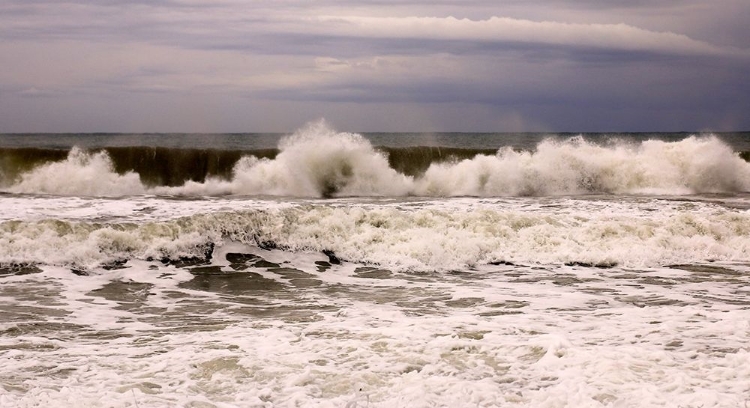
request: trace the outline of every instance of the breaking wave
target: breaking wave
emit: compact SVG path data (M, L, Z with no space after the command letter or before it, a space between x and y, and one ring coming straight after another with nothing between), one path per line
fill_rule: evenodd
M195 196L216 195L260 195L306 197L381 196L543 196L589 194L679 194L750 192L750 164L717 137L691 137L671 142L652 140L635 143L611 141L606 144L593 143L580 136L562 140L549 139L541 142L531 151L519 151L508 147L492 150L428 147L377 148L361 135L335 132L323 124L314 124L282 140L277 149L246 151L181 150L144 147L102 149L90 151L74 148L68 152L58 150L4 149L0 154L0 181L3 191L14 193L97 196L121 196L146 194Z
M140 223L122 222L105 223L48 219L44 220L8 221L0 223L0 264L46 263L90 268L130 259L172 260L209 257L213 248L231 242L290 251L331 251L342 260L378 265L399 270L427 271L463 269L489 263L508 262L524 264L574 263L606 266L647 267L677 263L747 260L750 255L750 214L711 210L686 212L667 208L649 215L578 211L572 213L551 211L532 212L522 209L493 208L456 210L434 208L404 209L396 207L378 207L301 205L287 208L234 211L186 216L181 218Z

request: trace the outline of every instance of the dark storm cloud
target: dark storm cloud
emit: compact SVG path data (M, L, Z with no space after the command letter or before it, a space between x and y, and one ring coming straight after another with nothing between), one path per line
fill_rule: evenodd
M530 0L415 3L411 1L301 1L251 2L235 0L83 1L9 1L0 3L0 89L5 100L0 108L1 131L25 131L30 124L49 131L58 130L59 112L50 113L57 102L79 118L71 104L78 103L103 118L112 117L110 130L127 130L139 108L122 106L124 100L146 107L172 106L148 122L161 129L183 130L179 106L206 111L206 126L227 123L231 126L204 130L280 130L268 128L283 123L286 131L301 121L281 107L292 103L298 112L318 112L333 119L342 111L352 112L377 106L385 112L389 103L423 113L408 126L424 126L428 117L463 126L460 120L443 120L453 109L457 118L472 106L486 119L472 121L472 129L500 130L497 118L511 118L515 127L585 130L591 124L662 130L682 119L693 128L750 128L750 120L740 113L748 108L750 53L747 42L750 35L742 17L750 10L747 1L719 0L708 5L698 1L614 1ZM22 106L37 111L35 120L14 114ZM238 104L257 111L272 112L264 117L243 114ZM85 130L88 124L65 121L66 130ZM114 111L131 110L130 123ZM383 118L383 128L394 123ZM597 121L588 112L599 112ZM409 124L408 116L397 123Z

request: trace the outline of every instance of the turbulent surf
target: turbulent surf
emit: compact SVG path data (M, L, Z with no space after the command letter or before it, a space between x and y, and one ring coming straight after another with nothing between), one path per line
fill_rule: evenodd
M0 406L127 406L256 407L287 406L355 407L634 406L744 406L750 374L748 290L750 283L750 165L746 160L750 134L360 134L335 131L319 122L289 135L0 135L0 346Z

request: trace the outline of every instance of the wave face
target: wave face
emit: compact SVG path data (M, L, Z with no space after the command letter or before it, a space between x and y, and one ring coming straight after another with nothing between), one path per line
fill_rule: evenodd
M97 196L121 196L146 194L196 196L229 195L260 195L304 197L385 196L545 196L591 194L667 194L735 193L750 191L750 164L716 136L690 137L677 141L648 140L637 142L611 140L604 144L596 143L579 136L562 140L548 139L541 142L531 151L519 151L506 146L496 150L433 147L375 147L362 135L336 132L322 124L314 124L283 139L277 149L235 150L208 150L149 147L115 147L87 150L74 148L69 151L45 149L0 149L0 181L3 191L14 193Z
M445 208L437 203L412 206L401 204L371 206L353 203L333 205L305 205L191 214L173 219L99 222L61 219L13 220L0 223L0 264L46 263L91 268L120 260L137 259L172 260L207 256L213 248L232 242L291 251L333 251L340 259L383 266L397 270L427 271L464 269L489 263L544 264L574 263L604 266L649 267L679 263L746 260L750 255L750 214L730 210L707 203L632 202L624 203L557 199L532 205L526 202L483 204L472 201L471 206L453 202L453 208Z

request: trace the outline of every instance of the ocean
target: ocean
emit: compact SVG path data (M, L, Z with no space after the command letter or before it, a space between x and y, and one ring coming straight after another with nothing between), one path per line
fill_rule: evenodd
M0 134L0 407L374 407L746 407L750 398L750 165L750 133L616 133L606 134L350 133L337 131L320 121L290 134Z

